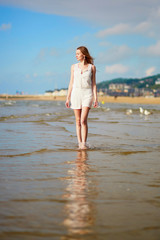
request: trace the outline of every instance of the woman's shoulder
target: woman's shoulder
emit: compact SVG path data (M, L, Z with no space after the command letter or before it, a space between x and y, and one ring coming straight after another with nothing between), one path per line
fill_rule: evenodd
M91 64L92 71L96 72L94 71L96 71L96 66L93 64Z
M77 64L72 64L71 67L72 72L75 68L77 66L75 65Z
M71 65L71 69L73 69L78 66L78 63L73 64Z

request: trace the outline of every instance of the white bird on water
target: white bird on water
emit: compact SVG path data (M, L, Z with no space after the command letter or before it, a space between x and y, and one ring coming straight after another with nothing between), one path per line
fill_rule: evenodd
M133 113L132 109L128 109L126 112L127 115L131 115Z
M147 116L151 114L151 112L147 111L149 110L144 109L141 107L139 107L140 113L146 115Z
M148 116L149 115L152 113L147 110L144 110L144 115Z
M141 107L139 107L140 113L143 114L144 113L144 109Z

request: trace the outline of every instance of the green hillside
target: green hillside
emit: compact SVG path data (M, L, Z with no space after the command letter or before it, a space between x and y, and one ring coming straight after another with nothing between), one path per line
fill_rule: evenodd
M160 85L155 85L155 81L159 78L160 78L160 74L158 74L153 76L142 78L118 78L111 80L104 81L97 84L97 88L100 89L104 89L109 87L109 84L123 84L121 83L126 84L132 86L134 88L147 88L145 87L152 89L160 89Z

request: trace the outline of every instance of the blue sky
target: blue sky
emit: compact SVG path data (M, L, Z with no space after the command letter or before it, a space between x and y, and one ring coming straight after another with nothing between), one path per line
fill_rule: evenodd
M83 45L87 46L91 54L95 59L95 63L97 70L97 82L108 80L119 77L143 77L159 73L160 45L160 29L159 25L160 19L160 0L143 0L139 1L121 0L116 0L112 2L105 0L92 0L78 2L71 0L66 1L60 0L50 0L42 1L34 0L30 1L22 0L0 0L0 64L1 68L0 75L0 93L5 93L14 94L18 91L22 91L30 94L43 93L47 90L58 88L68 87L70 76L70 68L72 64L76 63L75 52L77 47Z

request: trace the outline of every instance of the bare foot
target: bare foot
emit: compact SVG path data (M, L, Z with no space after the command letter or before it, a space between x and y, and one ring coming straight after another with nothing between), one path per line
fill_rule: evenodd
M81 143L81 149L83 150L88 149L87 145L85 144L87 143Z
M78 142L80 143L77 145L79 145L78 149L81 149L82 145L82 142Z

